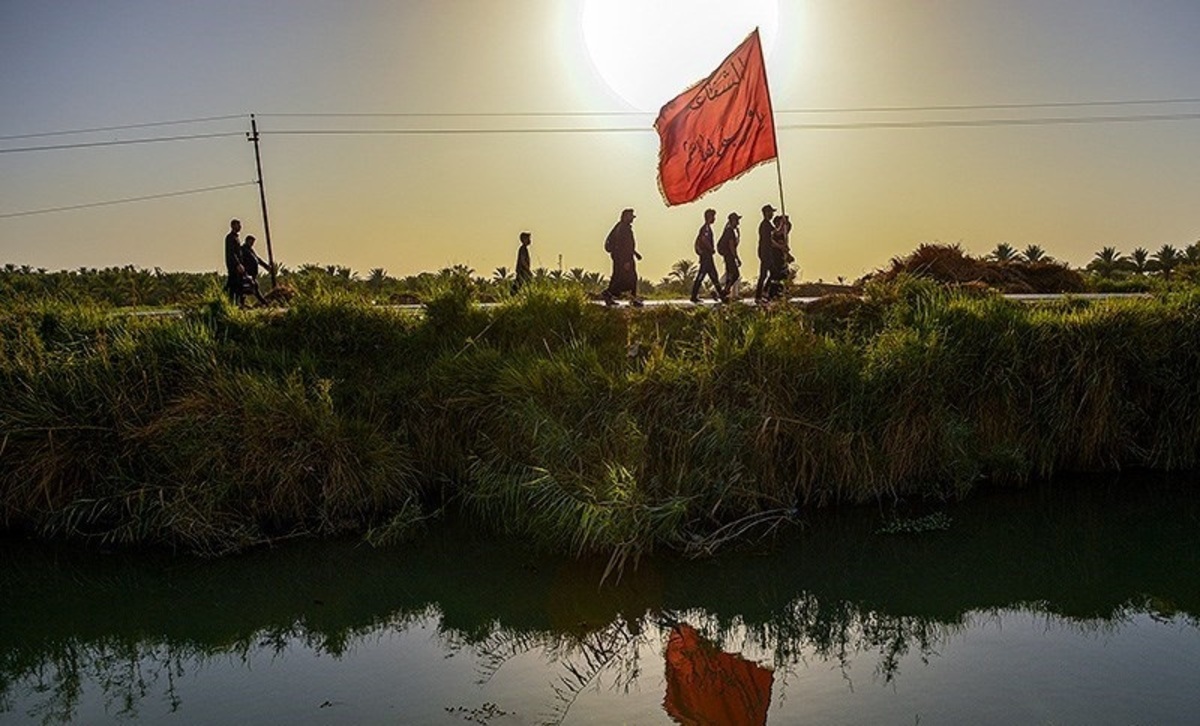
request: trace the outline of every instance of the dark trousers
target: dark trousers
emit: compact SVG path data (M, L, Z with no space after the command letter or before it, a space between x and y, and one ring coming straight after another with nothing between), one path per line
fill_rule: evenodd
M241 288L242 281L240 276L233 271L229 271L227 275L227 279L225 287L231 301L237 304L241 302L243 295Z
M764 259L760 256L760 266L755 295L756 299L762 299L764 296L764 286L767 282L771 274L772 264L770 258Z
M721 293L721 288L717 270L715 264L713 255L701 255L699 267L691 292L691 297L693 300L698 298L699 292L703 281L706 275L710 278L719 297Z
M725 271L725 275L723 281L723 290L725 295L729 294L735 285L740 279L740 270L736 256L732 255L723 256Z

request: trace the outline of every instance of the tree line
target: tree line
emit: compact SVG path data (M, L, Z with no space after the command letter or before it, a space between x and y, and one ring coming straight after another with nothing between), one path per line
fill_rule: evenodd
M119 307L150 307L174 305L202 300L219 293L223 278L215 272L177 272L138 268L132 265L54 271L9 263L0 268L0 298L11 301L45 299L91 302ZM363 275L344 265L303 264L295 268L280 266L277 271L277 299L285 301L293 296L337 292L380 304L420 304L451 288L467 287L478 300L499 300L510 294L514 271L504 265L487 274L461 264L405 276L391 276L385 268L373 268ZM1139 245L1127 255L1111 245L1100 248L1082 270L1089 285L1098 291L1125 289L1149 290L1161 282L1200 283L1200 240L1181 249L1166 243L1153 253ZM638 289L651 297L674 298L687 296L697 271L697 261L687 257L672 264L668 273L656 282L642 277ZM540 267L533 269L533 281L546 285L563 285L580 288L588 295L598 295L608 281L602 273L578 267L563 269ZM980 259L1000 265L1013 263L1066 265L1048 254L1040 245L1031 244L1021 250L1003 241Z
M1105 246L1098 250L1084 269L1103 278L1119 278L1131 275L1159 275L1169 280L1174 272L1181 267L1200 267L1200 239L1181 249L1166 243L1153 253L1140 245L1126 255L1113 246ZM1000 263L1017 262L1035 263L1056 261L1038 245L1032 244L1020 251L1007 243L1000 243L987 255L987 259Z

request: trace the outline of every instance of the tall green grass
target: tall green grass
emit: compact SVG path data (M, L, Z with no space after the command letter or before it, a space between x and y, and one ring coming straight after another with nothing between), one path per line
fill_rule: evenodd
M834 503L964 495L981 482L1017 483L1066 471L1108 471L1130 467L1180 471L1200 465L1200 295L1185 292L1121 302L1066 302L1033 306L904 276L868 286L864 298L836 298L807 307L606 310L570 288L535 285L487 310L474 304L468 289L449 286L419 315L375 308L333 293L303 300L287 311L255 316L213 299L172 320L114 317L99 309L49 303L0 309L0 517L7 528L54 536L162 543L215 554L285 537L359 532L380 543L402 538L437 513L453 513L552 547L609 554L616 569L657 547L704 553L732 539L757 536L811 508Z

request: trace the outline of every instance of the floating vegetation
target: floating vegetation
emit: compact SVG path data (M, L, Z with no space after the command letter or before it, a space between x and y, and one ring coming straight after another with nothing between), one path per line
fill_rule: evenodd
M950 528L952 518L943 512L936 512L924 516L912 518L896 518L889 521L876 530L876 534L919 534L937 531L944 531Z
M503 710L494 703L486 702L479 707L469 708L464 706L450 707L445 707L446 713L461 715L464 720L483 726L487 726L492 719L499 718L510 715L510 712Z

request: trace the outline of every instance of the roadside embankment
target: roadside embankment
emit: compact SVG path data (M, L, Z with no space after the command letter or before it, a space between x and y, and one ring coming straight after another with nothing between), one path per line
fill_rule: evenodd
M1200 451L1200 293L1178 293L1134 301L1067 301L1031 306L976 292L951 292L933 283L904 277L868 286L864 297L841 296L804 307L605 310L572 290L536 288L484 310L462 290L445 292L420 317L335 298L299 301L284 314L257 317L211 301L178 318L114 317L97 308L50 303L5 305L0 311L0 528L43 536L172 546L215 555L286 537L360 533L375 544L399 540L435 523L438 512L455 511L492 530L520 534L551 547L610 554L616 566L656 546L700 553L756 535L819 505L911 497L958 498L980 482L1017 483L1066 471L1195 469Z

